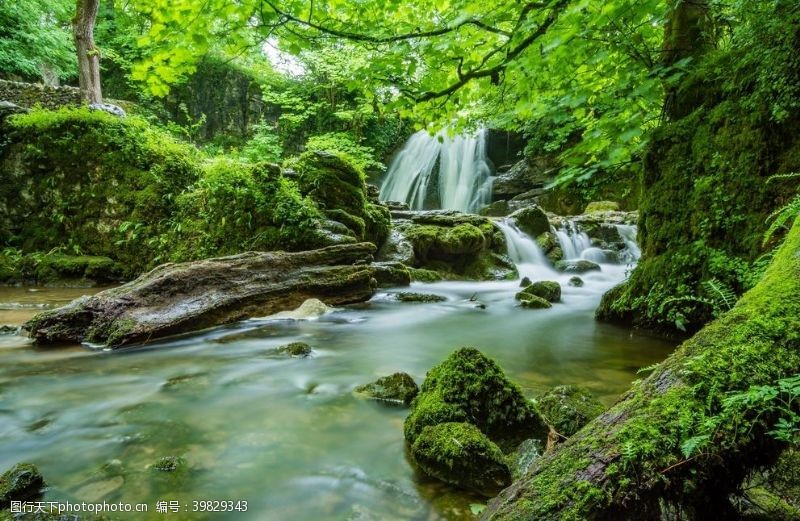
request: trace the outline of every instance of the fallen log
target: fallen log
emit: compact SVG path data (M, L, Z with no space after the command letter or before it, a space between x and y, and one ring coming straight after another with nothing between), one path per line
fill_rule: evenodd
M37 344L73 343L84 342L103 344L113 348L133 344L142 344L171 335L188 332L257 316L264 316L296 307L309 298L317 298L330 305L340 305L368 300L375 293L374 269L369 265L376 247L369 243L339 245L303 252L249 252L238 255L177 264L164 264L122 286L78 299L63 307L39 314L22 327Z
M746 393L755 386L774 385L776 381L800 373L800 222L796 224L760 282L730 310L683 344L645 379L634 384L611 409L599 416L563 444L534 463L526 474L494 498L482 515L482 520L657 520L668 511L682 519L734 519L728 498L751 469L771 463L785 446L769 434L777 419L776 410L765 406L764 400L742 400L732 407L731 393Z

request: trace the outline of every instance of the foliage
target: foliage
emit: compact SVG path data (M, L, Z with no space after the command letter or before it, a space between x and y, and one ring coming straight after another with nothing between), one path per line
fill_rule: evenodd
M67 0L15 0L0 3L0 77L21 76L27 79L36 79L48 76L55 79L67 80L75 76L77 63L70 28L70 22L75 6L74 2Z
M351 134L344 132L333 132L310 137L306 145L306 150L311 151L328 151L342 154L350 160L355 166L363 171L372 171L381 172L385 170L385 166L379 161L375 160L375 154L372 148L360 144Z
M244 145L239 155L244 159L251 162L271 162L275 163L280 162L282 152L282 148L279 137L273 127L262 123L253 127L253 135Z
M800 192L795 197L782 207L772 213L769 217L770 224L764 234L764 243L769 242L776 232L782 229L788 230L794 220L800 213ZM800 178L800 173L792 173L774 176L767 180L770 181L780 179L789 179Z

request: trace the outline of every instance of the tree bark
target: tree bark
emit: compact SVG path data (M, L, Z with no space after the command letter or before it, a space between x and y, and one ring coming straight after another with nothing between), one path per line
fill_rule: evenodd
M537 460L528 473L493 500L483 515L483 520L658 520L665 511L679 512L681 519L730 519L725 509L731 507L727 499L751 469L772 462L784 447L768 434L776 420L760 406L744 403L735 415L719 416L724 398L734 392L741 392L758 385L773 385L777 380L800 373L800 224L798 220L761 281L730 310L683 344L647 378L637 383L611 408L556 449ZM682 442L705 432L704 421L715 416L722 419L701 451L686 458L682 450Z
M164 264L128 284L78 299L63 307L37 315L23 327L38 344L74 343L87 342L104 344L110 347L145 343L171 335L188 332L258 316L266 316L281 311L294 309L310 298L318 298L330 306L365 301L372 297L376 288L376 269L370 265L375 248L371 243L339 245L305 252L250 252L232 256L177 264Z
M73 29L78 61L79 75L79 85L82 96L87 103L102 103L102 95L100 79L100 53L95 45L93 33L99 5L99 0L77 0L75 17L73 21Z

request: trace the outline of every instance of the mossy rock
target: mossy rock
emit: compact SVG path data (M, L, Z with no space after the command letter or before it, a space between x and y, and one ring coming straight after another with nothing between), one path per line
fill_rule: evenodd
M519 287L526 288L532 284L532 282L530 278L526 276L520 280L520 282Z
M310 356L312 352L311 346L303 342L292 342L281 346L276 349L274 353L295 357L304 358Z
M419 392L419 388L409 374L400 372L384 377L380 378L374 382L360 386L355 388L354 392L375 400L388 403L402 405L409 405Z
M426 426L409 448L414 460L425 473L443 481L491 497L511 483L511 472L499 447L476 427L468 423L449 422Z
M492 217L503 217L508 215L511 211L508 202L505 200L500 200L492 203L479 210L479 215L483 216Z
M589 203L586 207L584 211L585 214L600 213L604 212L619 211L620 207L619 203L612 201L595 201Z
M550 224L546 213L538 205L533 205L519 210L511 214L509 218L513 220L517 227L523 232L531 237L536 238L545 233L550 232Z
M604 406L585 389L577 386L568 385L556 387L538 397L534 400L536 408L544 420L563 436L571 436L581 428L604 411Z
M37 498L40 494L42 489L45 485L44 479L36 466L29 463L19 463L4 473L0 477L0 510L9 508L12 501L24 501Z
M418 268L409 268L409 272L411 276L411 281L426 282L434 282L441 281L443 278L441 274L433 270Z
M186 469L186 462L183 458L176 456L167 456L161 458L154 463L151 468L154 470L162 472L173 472Z
M469 223L464 223L451 228L432 225L420 225L412 227L407 231L406 236L412 243L417 258L424 261L430 258L437 259L445 259L454 255L480 254L486 245L486 239L479 228Z
M520 303L520 307L531 309L548 309L552 307L552 303L545 299L541 297L527 293L520 292L515 296Z
M573 287L580 287L584 286L584 282L582 278L577 276L574 276L569 279L568 284Z
M414 292L400 292L393 295L395 299L401 302L412 302L431 303L448 301L446 297L440 295Z
M565 273L572 273L581 274L593 271L600 271L601 267L597 263L587 260L580 259L582 260L563 260L555 262L555 268L559 271Z
M517 300L526 300L525 296L530 295L538 297L550 302L558 302L561 298L561 287L558 282L550 281L538 281L529 285L516 295Z
M406 440L411 444L426 426L449 422L467 422L473 424L501 447L512 446L523 439L535 437L547 438L547 427L516 385L509 381L497 364L474 348L461 348L453 353L441 363L428 372L420 393L414 401L411 412L405 421L404 430Z

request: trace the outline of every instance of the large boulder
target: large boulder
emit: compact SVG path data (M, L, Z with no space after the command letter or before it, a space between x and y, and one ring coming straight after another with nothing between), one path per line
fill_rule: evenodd
M342 223L353 232L355 237L359 240L372 242L378 246L382 245L389 233L390 219L389 209L381 205L373 203L367 196L367 187L364 173L349 161L337 154L320 151L309 151L286 164L297 174L297 182L301 193L312 198L325 213L328 218Z
M425 473L447 483L491 497L511 483L511 473L501 449L475 426L464 422L448 422L425 427L409 449L413 459Z
M406 440L412 444L426 426L449 422L467 422L475 426L501 447L513 445L527 438L547 438L547 427L517 386L508 380L498 365L474 348L461 348L428 372L420 393L414 401L411 413L405 421L404 430Z
M288 309L294 309L309 298L317 298L332 306L368 300L375 292L376 284L370 262L376 247L369 243L358 243L302 252L250 252L233 256L176 264L164 264L128 284L75 300L66 306L40 314L24 325L35 342L41 344L90 342L104 344L110 347L145 343L171 335L192 331L257 316L266 316Z
M489 218L452 211L437 210L420 212L404 211L391 212L394 219L393 229L386 244L378 251L378 260L393 260L403 262L413 268L434 271L441 277L452 279L491 280L512 278L516 276L516 268L507 256L505 239L501 231Z
M556 157L546 156L542 156L535 158L518 161L511 169L496 176L492 184L492 196L499 199L511 198L535 189L542 189L553 179L557 165Z

